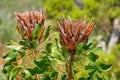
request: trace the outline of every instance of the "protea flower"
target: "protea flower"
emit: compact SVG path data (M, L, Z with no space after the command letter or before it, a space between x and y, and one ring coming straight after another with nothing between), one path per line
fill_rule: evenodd
M26 37L30 40L32 40L32 36L31 35L32 33L35 29L38 24L42 25L41 26L41 28L39 32L39 33L43 34L41 33L45 30L44 29L43 25L44 27L45 17L46 19L45 15L45 11L41 10L39 11L33 11L21 13L16 13L15 11L15 15L17 19L18 23L18 26L17 24L16 28L22 36L23 39L27 38Z
M93 27L95 24L91 22L90 21L87 25L86 22L86 18L85 18L82 20L81 21L77 20L65 20L63 17L61 21L60 19L58 22L58 27L60 32L60 36L61 40L60 38L61 44L63 46L68 47L69 51L75 51L76 45L81 42L86 42L88 39L88 37L92 31Z

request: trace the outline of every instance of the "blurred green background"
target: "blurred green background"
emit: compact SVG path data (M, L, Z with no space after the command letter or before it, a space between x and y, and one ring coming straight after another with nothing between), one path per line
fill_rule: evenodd
M15 18L14 11L17 12L21 12L33 10L37 10L44 9L46 10L47 18L46 25L49 24L51 24L55 32L58 29L56 28L57 24L57 19L62 17L64 16L67 18L76 19L80 19L87 15L88 18L87 19L88 21L93 20L96 24L96 25L93 31L92 36L94 36L96 40L97 46L99 46L103 47L103 53L101 53L101 61L113 64L112 68L111 69L107 74L106 77L110 78L108 79L111 80L120 80L120 38L120 0L0 0L0 80L1 80L5 77L4 76L2 73L2 69L4 62L4 61L2 58L2 57L8 50L9 49L5 48L5 44L11 40L17 41L21 39L20 35L17 33L15 28L17 23L16 19Z

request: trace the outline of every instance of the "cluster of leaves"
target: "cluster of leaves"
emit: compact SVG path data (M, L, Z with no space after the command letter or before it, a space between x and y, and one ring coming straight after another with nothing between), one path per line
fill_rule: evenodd
M103 80L108 78L105 76L107 70L108 71L111 67L112 65L111 64L107 64L99 61L99 54L103 53L102 52L102 48L100 47L95 47L94 38L90 38L87 43L79 43L76 48L75 59L73 65L73 79L76 80ZM66 55L65 58L70 58L69 57L69 55ZM64 50L63 53L66 54L66 50ZM68 60L70 59L66 59ZM65 80L64 78L63 80Z
M49 55L49 51L48 53L47 51L42 54L44 54L41 59L37 60L34 60L33 57L29 56L33 54L31 54L27 52L28 53L23 52L25 51L24 49L22 53L22 50L21 52L19 51L23 49L18 49L20 50L12 50L7 53L8 54L3 57L6 61L6 64L4 66L3 73L5 73L7 77L8 80L13 80L17 78L17 76L18 76L25 80L36 80L34 76L34 75L39 74L45 73L44 74L43 76L42 74L42 79L45 80L50 79L48 78L55 79L56 76L54 75L58 75L55 73L57 73L52 66L52 64L51 64L53 61L52 56ZM30 57L29 59L26 57ZM27 60L25 63L26 58ZM34 67L29 67L32 66ZM52 75L49 75L50 74Z
M70 57L68 49L65 47L61 47L60 42L59 44L58 38L54 40L54 42L53 43L47 42L45 49L46 50L41 51L37 49L40 42L40 41L34 39L31 41L26 38L26 39L19 42L19 43L12 41L11 42L11 43L6 46L12 49L3 57L6 61L5 65L4 66L3 73L6 74L8 80L15 80L19 78L21 78L25 80L36 80L40 78L42 80L58 80L56 79L62 80L66 80L66 76L68 72L68 62ZM87 43L81 43L76 46L76 50L74 62L72 68L73 66L73 76L72 76L74 80L93 80L97 79L102 80L105 78L104 75L105 71L109 69L112 66L110 65L99 62L98 58L99 58L98 54L96 53L100 53L102 49L99 47L95 47L95 44L92 43L94 42L92 38L90 38ZM36 38L39 33L38 29L39 30L41 26L42 25L38 25L34 31L33 30L32 37L35 38ZM44 38L44 41L50 37L49 35L50 27L51 26L47 27ZM56 36L59 34L54 33L54 36ZM36 55L37 52L37 57ZM38 58L35 58L36 57Z
M111 68L109 67L113 66L110 64L106 64L102 62L99 61L99 54L102 53L102 48L100 47L93 47L93 40L91 43L92 38L90 41L89 39L86 45L82 43L78 44L77 52L78 51L79 51L81 56L80 56L78 61L80 64L80 66L78 65L81 69L79 69L79 72L76 68L75 71L75 77L80 80L102 80L107 79L105 75L105 72ZM80 57L83 55L84 55L84 57ZM82 61L79 59L83 59ZM85 61L83 60L87 60L87 62ZM85 51L86 53L83 52ZM82 66L84 67L81 67Z
M8 80L13 80L17 78L17 76L19 76L24 79L27 80L33 80L31 79L36 80L31 76L35 76L34 75L43 73L43 72L47 74L47 71L52 73L54 73L50 71L52 68L51 63L52 61L48 58L50 57L52 57L47 54L50 52L44 52L44 56L42 56L42 59L37 60L33 59L36 57L36 53L32 53L34 52L38 52L37 49L38 46L40 42L40 40L38 41L39 40L35 40L33 39L40 36L36 36L38 35L40 31L39 31L41 27L41 25L38 25L31 35L32 35L33 40L31 42L30 40L26 38L26 39L19 42L19 43L12 41L6 46L11 49L3 58L7 61L6 62L4 66L3 73L5 73L7 77ZM50 26L48 26L45 33L44 38L43 40L45 41L48 37L49 36ZM39 34L42 35L44 34ZM46 76L45 74L44 76ZM44 80L44 77L43 78Z

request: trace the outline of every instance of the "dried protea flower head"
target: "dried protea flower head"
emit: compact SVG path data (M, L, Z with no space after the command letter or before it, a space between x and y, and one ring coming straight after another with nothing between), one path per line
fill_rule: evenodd
M31 33L32 35L32 33L35 29L38 24L40 24L41 28L41 34L44 30L44 23L46 18L45 13L45 11L43 10L39 10L41 11L32 11L21 13L19 13L15 12L15 15L18 22L18 26L17 24L16 28L22 36L23 40L24 39L27 37L30 41L32 38Z
M86 16L84 19L80 21L81 20L65 20L65 18L60 19L62 20L59 19L58 23L58 27L60 32L60 39L61 37L60 41L62 46L68 47L69 51L75 51L76 45L81 42L86 42L88 39L88 37L92 31L93 27L95 24L92 22L88 22L90 23L86 24Z

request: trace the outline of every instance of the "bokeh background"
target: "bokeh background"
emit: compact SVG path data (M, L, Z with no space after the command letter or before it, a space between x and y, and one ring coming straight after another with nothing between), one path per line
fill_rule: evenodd
M97 46L101 46L103 49L103 53L101 53L101 61L108 63L113 64L112 68L109 70L106 76L107 78L108 76L109 80L120 80L120 0L0 0L0 80L4 80L4 74L2 73L3 65L5 61L2 58L9 49L8 50L5 46L10 40L19 41L21 38L19 34L17 33L15 28L17 23L16 19L15 18L14 12L22 12L26 11L35 10L45 9L46 11L47 16L46 25L49 24L53 27L54 31L57 31L57 19L64 16L64 17L74 19L80 19L87 15L87 21L93 20L96 24L96 25L93 31L92 36L94 36L96 40L96 44Z

